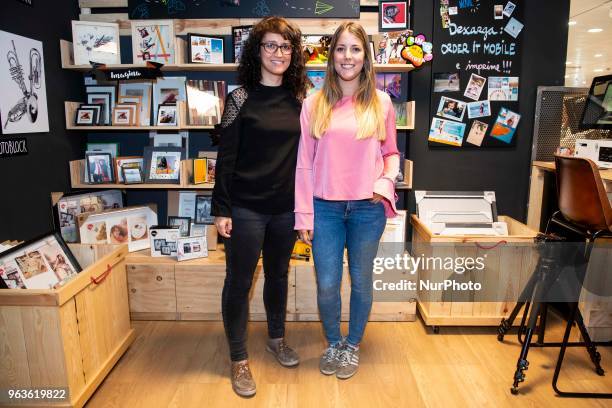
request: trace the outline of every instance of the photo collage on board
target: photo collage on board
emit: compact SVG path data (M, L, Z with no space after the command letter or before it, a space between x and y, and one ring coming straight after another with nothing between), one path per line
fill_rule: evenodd
M432 116L428 139L429 146L444 146L482 148L491 147L512 147L516 142L517 130L521 116L518 107L520 78L519 73L520 66L519 51L523 26L519 1L504 1L482 0L478 2L451 2L447 0L440 0L440 20L436 20L433 40L437 55L432 68Z

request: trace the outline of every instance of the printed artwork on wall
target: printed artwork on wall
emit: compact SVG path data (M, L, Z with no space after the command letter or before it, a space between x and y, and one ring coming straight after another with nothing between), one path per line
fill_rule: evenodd
M7 134L49 132L46 88L42 42L0 30L0 87L2 91L0 95L0 113L2 133Z

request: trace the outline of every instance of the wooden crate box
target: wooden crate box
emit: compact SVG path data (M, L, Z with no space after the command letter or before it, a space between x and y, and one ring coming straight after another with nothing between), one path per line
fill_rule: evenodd
M55 402L41 401L38 406L82 407L135 338L135 334L130 325L127 290L125 258L128 252L127 245L106 247L82 245L69 245L84 270L58 290L0 289L0 349L2 353L2 363L0 367L0 389L42 388L67 388L69 396L67 400ZM99 278L99 283L94 283L91 278ZM35 406L37 402L31 401L28 406Z
M504 245L501 241L509 243L531 243L537 233L518 221L506 216L499 216L500 221L507 222L509 235L504 237L480 236L446 236L434 235L420 220L415 214L410 218L413 226L413 248L412 255L416 257L477 257L486 255L486 269L479 271L474 269L461 275L441 269L421 267L418 271L418 277L420 281L430 280L436 282L451 278L459 282L472 280L483 283L484 291L470 293L467 300L465 292L457 293L444 291L418 290L418 308L426 325L479 326L497 326L503 317L507 317L516 303L511 301L492 302L491 299L517 299L532 273L537 262L537 252L530 246ZM473 246L436 246L431 243L474 243ZM475 243L483 243L479 247ZM516 322L520 322L520 315Z

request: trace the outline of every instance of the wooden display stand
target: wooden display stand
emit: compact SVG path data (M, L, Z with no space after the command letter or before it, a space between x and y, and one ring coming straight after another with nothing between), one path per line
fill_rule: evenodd
M0 389L65 388L68 394L65 400L56 402L29 400L27 406L43 406L82 407L136 337L130 325L125 260L128 251L127 246L93 246L69 245L84 270L58 290L10 289L0 291L0 349L2 353L2 363L0 367Z
M479 302L478 299L517 299L532 273L537 262L537 253L532 246L505 245L501 242L530 244L538 233L523 224L507 216L500 216L498 220L507 222L509 235L504 237L486 236L448 236L434 235L415 214L410 218L413 226L413 256L436 257L448 257L465 256L474 257L486 255L486 269L482 271L467 271L462 275L454 275L455 280L468 281L475 278L482 283L485 293L477 292L471 294L473 302L453 302L453 291L418 290L418 309L426 325L439 326L497 326L503 317L507 317L515 306L515 302ZM429 269L420 268L417 275L421 281L430 280L438 282L451 277L453 273L445 270ZM431 243L474 243L474 246L432 246ZM514 322L518 325L521 315ZM465 299L465 293L461 293L461 299ZM477 242L485 245L477 246Z
M216 252L208 252L210 257L180 262L168 257L152 258L147 250L131 253L126 257L131 317L135 320L221 320L221 296L225 275L225 254L221 245ZM316 282L314 268L311 262L292 260L289 270L289 290L287 306L287 321L312 321L319 320L316 298ZM374 302L370 320L383 321L414 321L416 317L416 302ZM266 316L263 301L263 268L260 262L255 272L250 304L250 321L266 321ZM344 273L342 290L343 320L348 320L348 304L350 297L350 284L348 280L348 271Z

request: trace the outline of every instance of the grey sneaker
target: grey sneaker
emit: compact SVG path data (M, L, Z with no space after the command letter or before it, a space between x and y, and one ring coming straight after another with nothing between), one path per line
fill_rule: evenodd
M287 367L291 367L295 366L299 364L299 357L297 353L286 344L284 338L280 339L268 339L266 347L266 350L272 353L276 358L281 365Z
M330 375L335 373L337 369L338 360L338 356L342 346L342 343L336 343L338 344L328 346L323 353L320 359L319 366L321 373L326 375Z
M256 385L253 378L247 360L244 361L231 363L231 381L233 390L240 396L245 397L253 396L256 392Z
M359 363L359 348L355 348L348 344L344 344L342 348L339 353L338 360L338 366L336 372L337 378L342 379L347 379L353 376L357 371Z

